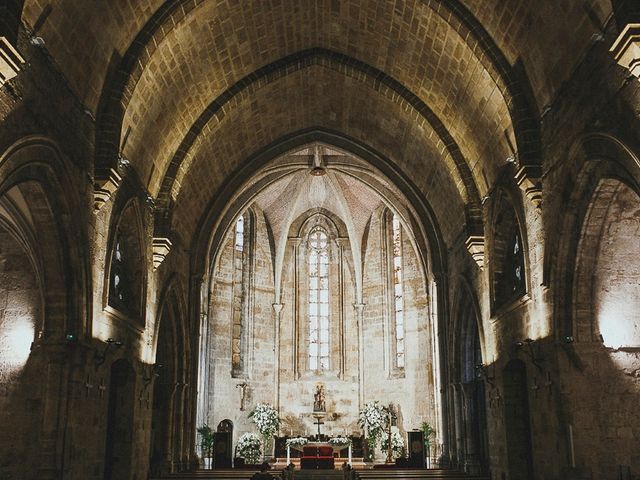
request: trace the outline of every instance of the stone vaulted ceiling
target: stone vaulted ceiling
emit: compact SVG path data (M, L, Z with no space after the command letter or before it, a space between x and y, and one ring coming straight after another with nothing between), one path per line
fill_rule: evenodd
M349 0L257 0L235 1L203 0L119 0L91 2L26 0L22 20L34 27L82 103L96 116L95 181L106 178L120 156L126 158L170 224L188 243L196 232L208 207L232 177L254 155L293 133L313 128L335 132L365 145L391 160L420 190L435 213L445 239L451 242L464 226L478 221L480 199L490 190L506 160L513 159L534 176L539 176L539 117L610 14L610 2L601 0L575 2L500 0Z

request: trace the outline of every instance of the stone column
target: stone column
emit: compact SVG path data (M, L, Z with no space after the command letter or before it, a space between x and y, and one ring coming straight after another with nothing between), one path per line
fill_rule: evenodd
M279 391L280 383L280 330L281 312L284 305L285 304L279 303L272 304L274 315L274 390L274 408L279 411L280 389Z
M461 389L463 401L463 410L465 429L465 437L464 442L465 454L465 472L472 474L479 474L479 456L476 433L476 428L474 428L478 421L478 417L475 413L475 407L474 403L476 386L474 382L461 383Z
M38 478L45 480L54 480L60 478L61 472L61 453L63 443L61 433L62 424L66 423L67 419L61 419L61 414L65 409L65 405L68 400L65 394L67 390L66 385L68 381L68 365L66 365L67 352L64 345L50 344L43 344L38 348L42 349L41 354L46 365L43 369L42 381L43 385L42 393L43 397L42 420L42 430L36 438L40 441L33 445L37 450L39 459Z
M358 410L360 411L364 405L364 348L363 325L363 312L365 305L364 303L355 303L354 306L356 313L356 319L358 331L358 364L359 394L359 405Z
M302 239L298 237L288 238L288 243L291 248L292 280L293 291L292 292L292 311L293 315L292 342L292 359L291 357L293 375L294 379L300 378L299 353L299 320L300 316L299 309L299 293L300 289L299 280L299 249Z
M338 272L339 294L339 310L338 314L339 322L339 379L345 379L346 361L346 345L345 341L346 337L345 312L344 305L344 293L345 289L344 274L344 250L349 241L348 238L337 238L336 242L338 249Z

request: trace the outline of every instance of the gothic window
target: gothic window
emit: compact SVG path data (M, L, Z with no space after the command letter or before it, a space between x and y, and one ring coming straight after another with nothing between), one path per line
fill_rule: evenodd
M248 289L249 273L249 231L250 224L248 211L236 219L233 234L233 276L232 321L232 342L231 347L232 377L242 377L245 371L246 355L246 327L248 304L246 293Z
M393 294L394 316L393 321L395 366L400 369L405 367L405 350L404 339L405 335L404 316L403 268L402 243L402 231L400 222L398 217L394 214L392 218L392 250Z
M110 257L108 295L108 304L119 313L143 325L144 321L142 313L145 278L145 261L140 239L139 221L137 211L132 203L124 209L116 231Z
M519 232L517 229L512 235L507 254L507 257L505 261L507 270L510 276L509 286L512 295L524 292L525 287L524 276L524 260L522 244Z
M236 220L235 235L235 249L239 251L243 251L244 247L244 225L245 221L243 216L241 216Z
M112 256L111 267L110 296L110 303L121 306L125 306L130 300L130 296L126 291L128 280L126 276L123 252L120 240L118 239L115 245Z
M523 243L517 217L515 211L507 199L503 197L498 202L498 213L494 225L495 238L493 247L495 260L493 269L494 283L494 306L497 308L523 295L526 291L525 263Z
M328 237L324 230L319 227L310 232L308 241L309 283L309 370L329 370L329 270Z

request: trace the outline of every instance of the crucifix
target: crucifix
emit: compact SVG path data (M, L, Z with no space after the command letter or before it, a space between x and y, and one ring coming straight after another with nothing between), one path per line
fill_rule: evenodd
M90 394L90 390L93 388L93 384L90 383L90 378L88 375L85 384L86 391L86 395L88 398Z
M240 410L243 411L245 410L245 406L246 390L249 385L245 382L236 385L236 388L240 388L241 389L241 393Z
M106 386L104 380L105 379L101 379L101 382L98 388L99 390L99 395L101 399L103 397L107 387Z
M319 417L316 417L316 422L314 422L314 425L317 425L317 429L318 431L317 436L318 434L318 441L320 438L321 433L320 430L320 426L324 424L325 423L321 421L321 417L317 416Z

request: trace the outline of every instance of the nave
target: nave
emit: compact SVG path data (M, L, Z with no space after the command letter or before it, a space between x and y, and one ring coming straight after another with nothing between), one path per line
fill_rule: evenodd
M640 476L640 122L640 1L634 0L5 0L0 1L0 480L131 480L249 474L265 461L331 471L350 458L359 477L392 475L384 465L434 467L398 475L474 476L494 480L637 480Z

